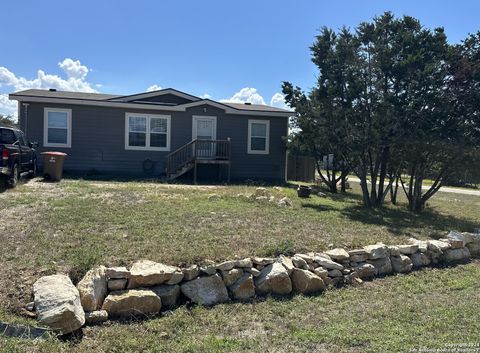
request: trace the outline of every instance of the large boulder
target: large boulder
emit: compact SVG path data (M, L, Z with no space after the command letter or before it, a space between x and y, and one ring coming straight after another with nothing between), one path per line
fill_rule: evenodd
M469 260L471 256L469 249L466 247L462 247L464 248L449 249L445 250L443 254L442 258L446 263L463 262Z
M88 271L81 281L77 284L77 288L80 294L81 303L83 307L84 311L95 311L101 308L103 301L107 295L108 290L107 285L106 271L106 267L102 266L99 266Z
M222 279L219 275L211 275L213 276L200 277L191 281L185 282L181 285L181 292L194 303L209 306L229 301L227 289Z
M162 305L160 297L155 294L152 290L146 289L129 289L131 290L116 291L112 292L106 297L102 307L102 310L108 311L108 316L113 318L114 317L138 317L157 314L160 310Z
M34 301L34 306L37 313L37 317L41 324L45 325L56 331L64 334L72 332L84 325L85 321L85 315L81 304L79 292L68 277L64 275L59 274L42 277L35 282L33 287Z
M170 308L176 306L180 295L180 285L170 285L164 284L166 285L161 285L148 288L153 291L156 295L160 297L162 305L162 307L166 307Z
M122 266L123 267L110 267L105 270L105 274L108 280L109 279L125 279L130 277L130 272L127 268Z
M369 245L364 247L365 252L368 254L368 259L372 260L381 259L385 258L389 256L389 252L388 248L385 244L381 243L378 243L374 245Z
M336 249L329 250L325 252L332 260L337 261L343 261L349 259L350 256L348 252L342 248L334 248Z
M291 274L291 278L294 291L304 294L312 294L317 293L323 291L326 287L324 281L320 277L313 273L309 271L300 269L298 268L294 268Z
M451 247L451 245L447 242L442 241L438 240L428 240L427 242L427 246L428 250L433 252L436 253L442 254L443 252Z
M480 254L480 241L474 241L476 242L471 242L466 245L466 246L470 252L471 256L479 256Z
M411 259L408 256L404 255L401 255L397 256L391 256L390 258L392 267L394 272L399 273L407 273L411 271L413 266Z
M292 284L288 272L282 264L276 262L267 266L262 269L260 274L255 280L255 285L259 294L275 294L282 295L289 294L292 290Z
M291 258L291 259L294 266L298 268L305 269L307 270L308 269L308 265L306 261L302 258L296 255Z
M175 284L180 282L183 277L183 272L178 268L147 260L142 260L134 263L130 270L130 278L128 288L132 288L152 286L162 284L170 281L174 282L168 284Z
M232 299L241 301L249 299L255 296L255 288L254 284L253 275L249 273L244 273L240 279L239 279L232 285L228 288L231 294Z

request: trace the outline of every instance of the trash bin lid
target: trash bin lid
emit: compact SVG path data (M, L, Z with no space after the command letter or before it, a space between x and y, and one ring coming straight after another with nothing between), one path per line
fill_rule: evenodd
M42 152L41 155L45 155L58 156L67 156L67 154L62 152L49 151L47 152Z

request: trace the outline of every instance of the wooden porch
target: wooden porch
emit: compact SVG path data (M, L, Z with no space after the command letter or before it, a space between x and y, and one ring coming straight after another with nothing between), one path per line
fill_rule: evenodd
M228 183L230 180L230 166L231 150L230 137L226 140L210 140L196 139L174 151L167 156L166 176L167 180L173 180L183 175L193 169L193 175L194 183L197 184L197 171L198 165L226 165L228 172L227 177Z

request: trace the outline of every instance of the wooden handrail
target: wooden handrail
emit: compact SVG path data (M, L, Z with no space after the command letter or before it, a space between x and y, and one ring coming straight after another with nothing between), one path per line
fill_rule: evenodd
M186 165L198 159L229 160L230 160L231 154L230 137L226 140L211 140L195 139L167 155L167 165L166 170L167 176L174 174L182 169Z

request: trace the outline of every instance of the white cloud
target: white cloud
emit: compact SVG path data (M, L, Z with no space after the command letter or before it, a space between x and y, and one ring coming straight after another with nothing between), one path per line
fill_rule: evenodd
M16 117L17 115L17 103L18 102L9 100L7 94L0 94L0 114L7 115L12 115Z
M220 102L241 103L250 102L248 103L266 105L265 101L261 95L256 92L258 91L254 88L244 87L246 88L243 88L239 91L234 94L231 98L225 99L220 100Z
M147 88L147 92L150 92L160 90L162 89L162 87L156 84L154 84L152 85Z
M90 70L85 66L81 64L79 60L75 61L69 58L65 58L63 62L59 62L58 64L61 69L66 73L68 77L72 77L78 79L84 79L87 75Z
M287 106L284 99L284 95L278 92L272 96L272 97L270 101L270 105L278 108L290 110L290 107Z
M63 61L57 64L66 74L66 79L54 74L47 74L42 70L37 70L37 76L31 80L24 77L18 76L5 67L0 67L0 87L5 87L14 91L19 91L29 89L46 89L53 88L65 91L90 92L97 92L93 85L86 80L86 77L91 70L78 60L74 60L66 57ZM0 113L17 115L16 101L9 101L7 94L1 94L0 103Z
M207 93L206 93L202 95L202 98L207 99L211 99L212 98L211 95L210 95Z

